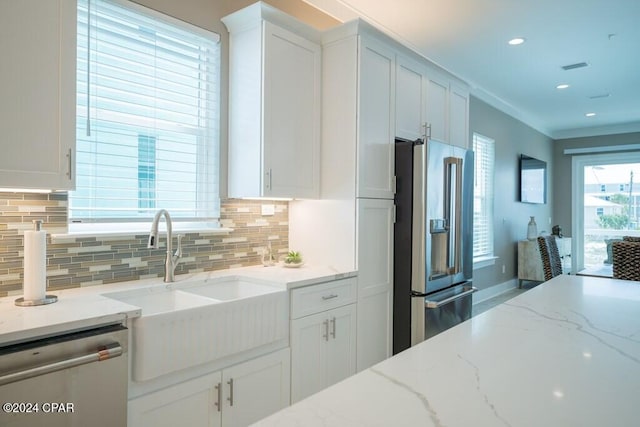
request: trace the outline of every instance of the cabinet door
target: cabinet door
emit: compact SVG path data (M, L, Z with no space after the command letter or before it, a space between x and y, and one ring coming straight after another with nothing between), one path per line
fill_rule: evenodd
M74 185L74 175L72 169L75 145L75 124L76 2L72 0L43 1L39 0L0 1L0 57L2 61L0 68L0 145L3 151L0 161L0 187L56 189L72 189Z
M320 95L321 49L319 45L265 21L264 36L264 74L263 78L264 92L263 112L264 118L264 195L274 197L290 197L319 198Z
M388 47L374 40L361 37L359 48L359 100L357 156L357 197L382 198L393 198L394 154L395 132L394 126L395 120L395 53Z
M448 110L448 101L449 81L435 71L430 70L428 75L427 96L426 104L427 108L426 120L429 127L428 133L431 139L437 140L441 142L448 142L447 122Z
M428 80L426 74L425 66L404 56L398 55L396 67L396 129L395 136L412 140L424 137L426 118L426 100L427 84Z
M308 316L292 321L291 326L291 398L292 404L326 387L327 381L327 349L329 322L325 311L317 314Z
M385 359L391 355L392 347L392 301L393 279L393 237L394 209L393 200L359 199L357 219L358 240L358 296L357 319L357 370L361 371Z
M449 127L450 143L468 150L470 144L469 127L468 123L469 105L469 92L467 88L451 83L449 97Z
M289 405L290 401L290 349L286 349L239 364L224 370L222 378L224 395L222 415L222 425L226 427L239 427L251 424Z
M356 373L356 304L350 304L327 312L327 319L329 327L329 339L327 342L327 368L326 386L329 386L342 380Z
M178 426L201 427L211 427L220 426L221 417L218 402L219 393L218 389L221 385L221 374L218 372L184 382L131 400L128 405L129 427L173 427Z

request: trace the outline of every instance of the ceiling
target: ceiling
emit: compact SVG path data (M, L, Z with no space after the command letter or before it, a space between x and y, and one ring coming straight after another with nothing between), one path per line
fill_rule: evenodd
M513 116L554 139L640 131L640 0L398 0L390 1L368 0L303 0L341 21L361 17L470 84L473 95ZM561 66L586 62L587 67L564 71ZM524 37L526 42L518 46L511 46L506 42L515 37ZM555 87L562 83L571 85L561 91ZM590 118L585 113L597 113Z

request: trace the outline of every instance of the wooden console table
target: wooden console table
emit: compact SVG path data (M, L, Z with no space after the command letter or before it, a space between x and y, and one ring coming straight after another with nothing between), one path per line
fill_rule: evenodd
M524 280L529 281L544 282L544 271L542 266L542 262L537 240L520 240L518 243L518 272L519 286L520 288ZM563 274L570 274L571 270L571 238L566 237L560 238L556 237L556 241L560 255L562 259L563 269Z

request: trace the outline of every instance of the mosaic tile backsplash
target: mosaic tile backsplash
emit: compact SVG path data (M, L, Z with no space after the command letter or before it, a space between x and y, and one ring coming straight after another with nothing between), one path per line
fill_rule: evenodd
M47 232L47 289L51 290L120 282L153 277L163 277L166 248L147 249L148 233L127 237L89 237L56 239L56 243L52 243L50 234L65 233L67 220L67 193L40 194L0 192L0 296L22 295L23 265L23 231L33 228L33 220L43 220L43 227ZM286 253L288 245L288 202L226 200L221 203L221 225L235 230L227 234L185 233L182 241L183 255L175 275L261 264L262 249L270 242L274 251ZM261 205L266 203L275 205L275 215L261 216ZM160 243L164 246L164 232L160 232Z

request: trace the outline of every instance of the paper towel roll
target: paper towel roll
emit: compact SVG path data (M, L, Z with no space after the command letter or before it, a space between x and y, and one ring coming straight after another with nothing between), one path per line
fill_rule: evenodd
M42 230L28 230L24 232L24 282L23 286L24 300L28 301L41 300L46 297L46 231Z

